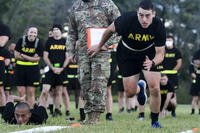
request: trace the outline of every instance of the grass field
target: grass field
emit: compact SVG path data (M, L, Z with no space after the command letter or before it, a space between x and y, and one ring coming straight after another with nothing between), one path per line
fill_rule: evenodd
M97 125L93 126L81 126L73 128L69 128L57 131L55 132L58 133L176 133L193 129L194 128L198 128L198 132L200 133L200 115L196 114L194 115L190 115L190 105L179 105L177 108L177 118L172 118L170 114L165 118L160 119L161 124L165 128L159 129L152 129L150 126L149 112L149 108L146 104L145 120L141 121L137 119L138 112L129 113L125 112L119 114L118 111L118 107L117 103L114 103L113 114L114 121L110 122L105 120L105 112L101 117L101 123ZM4 133L23 130L37 127L39 126L27 125L20 126L16 125L9 125L5 123L1 120L0 129L0 133ZM66 126L71 124L65 120L65 116L54 118L50 116L46 124L40 126ZM79 111L74 108L74 103L72 103L71 110L73 116L77 119L79 118ZM64 113L64 108L63 111Z

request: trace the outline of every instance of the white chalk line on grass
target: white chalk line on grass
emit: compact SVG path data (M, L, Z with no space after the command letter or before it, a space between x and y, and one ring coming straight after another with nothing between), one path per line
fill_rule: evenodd
M12 132L9 133L43 133L55 131L67 128L72 128L72 126L46 126L44 127L32 128L30 129L18 131Z

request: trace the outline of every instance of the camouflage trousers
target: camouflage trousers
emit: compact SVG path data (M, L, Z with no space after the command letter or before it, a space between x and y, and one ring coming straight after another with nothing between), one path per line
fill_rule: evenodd
M105 110L106 96L106 92L107 84L110 73L110 62L109 64L110 53L106 52L100 52L102 53L98 53L95 57L91 58L90 58L87 56L78 56L78 66L79 64L78 72L78 76L80 81L81 87L81 89L85 103L85 113L96 112L104 112Z

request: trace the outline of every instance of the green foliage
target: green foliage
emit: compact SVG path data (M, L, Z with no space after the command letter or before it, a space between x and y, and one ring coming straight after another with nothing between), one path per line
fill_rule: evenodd
M49 27L52 25L52 10L51 10L53 6L52 4L52 0L39 0L35 1L29 0L21 0L17 1L14 1L11 6L11 10L8 11L4 16L4 22L8 24L10 26L13 36L13 41L16 41L19 37L23 35L26 28L32 25L38 27L39 31L39 37L42 38L47 38L47 35Z

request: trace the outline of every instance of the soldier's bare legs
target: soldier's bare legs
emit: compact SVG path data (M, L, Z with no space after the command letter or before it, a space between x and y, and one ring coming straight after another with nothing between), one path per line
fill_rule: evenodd
M55 102L55 107L54 116L62 115L60 108L61 103L62 99L62 94L63 86L59 85L61 86L56 86L55 89L55 94L54 92L55 97L54 104Z
M123 91L124 92L119 91L118 94L118 103L119 109L119 113L122 113L124 111L125 103L125 92Z
M79 97L79 109L80 117L80 121L85 121L85 117L86 117L84 109L84 101L81 95Z
M195 114L195 110L197 106L198 100L198 96L193 96L192 99L192 104L191 102L192 106L192 110L191 115Z
M30 107L33 108L35 103L35 87L31 86L28 86L27 89L27 100Z
M62 97L63 101L66 111L66 116L70 116L70 102L69 95L67 89L67 87L63 87L62 90Z
M160 90L160 82L161 76L160 72L144 71L143 71L145 79L146 79L149 89L150 95L150 105L151 115L152 123L156 122L158 121L158 117L160 110L161 99Z
M4 107L6 103L6 99L4 91L4 87L2 86L0 86L0 113L2 113L4 109Z
M39 101L45 104L45 108L47 103L47 98L49 94L49 91L51 87L51 85L47 84L43 84L42 92L41 93L39 99Z
M17 86L17 90L19 98L20 97L24 97L22 96L26 95L26 87L24 86Z
M112 111L113 101L112 94L111 85L109 86L107 86L107 92L106 105L106 109L107 113L106 116L106 120L113 120L112 115Z
M137 85L139 78L139 74L138 74L131 76L127 77L123 77L123 80L124 90L126 93L127 97L133 97L135 94L139 93L140 89Z

